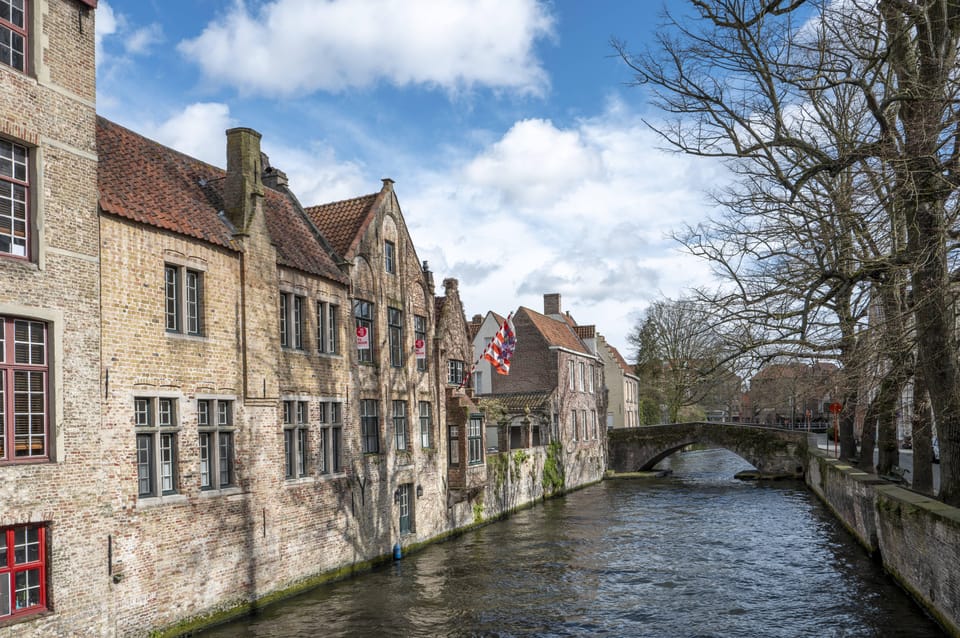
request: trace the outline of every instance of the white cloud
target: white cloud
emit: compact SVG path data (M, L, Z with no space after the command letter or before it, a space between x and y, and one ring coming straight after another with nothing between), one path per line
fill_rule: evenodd
M162 29L159 24L155 23L139 29L127 35L124 44L125 51L130 54L146 54L152 45L159 43L163 40Z
M161 25L157 23L134 29L126 15L116 12L108 2L102 0L98 5L96 15L95 45L96 63L99 74L103 74L105 68L127 64L129 56L142 56L148 54L152 46L163 40L163 31ZM119 42L119 48L114 44Z
M220 103L193 103L159 123L144 123L138 126L134 124L133 129L141 132L146 136L190 156L220 167L225 166L226 146L225 130L238 125L231 116L227 105Z
M99 3L96 14L95 25L95 55L96 65L99 66L105 59L105 54L103 46L103 40L108 37L116 33L118 28L118 22L110 4L104 0Z
M273 0L252 13L243 0L237 0L227 14L210 23L198 37L180 43L179 51L200 64L209 81L231 85L248 92L288 94L320 90L335 92L385 82L396 86L423 85L455 92L481 86L542 95L549 81L534 51L535 41L553 36L553 20L546 5L538 0L367 0L363 2L299 0Z
M397 189L420 259L428 259L439 278L450 276L461 278L461 290L468 316L491 309L504 314L522 304L541 312L543 293L561 292L564 307L582 324L592 324L627 356L627 337L641 311L659 295L680 296L686 288L710 281L709 265L684 253L667 235L682 224L703 219L708 206L702 193L719 179L722 169L709 162L656 150L658 138L636 117L614 102L603 114L562 127L541 119L519 121L498 139L450 166L447 173L420 173L411 184L398 183Z

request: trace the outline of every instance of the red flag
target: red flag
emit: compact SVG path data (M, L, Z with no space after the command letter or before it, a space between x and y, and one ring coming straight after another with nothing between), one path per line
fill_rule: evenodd
M505 375L509 374L510 362L516 347L516 336L512 320L512 312L505 320L497 333L488 345L483 354L482 358L488 361L499 374Z

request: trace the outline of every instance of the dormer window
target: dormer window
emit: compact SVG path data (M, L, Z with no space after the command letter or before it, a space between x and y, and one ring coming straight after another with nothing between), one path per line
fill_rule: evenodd
M396 274L396 255L395 244L390 241L385 241L384 246L384 257L385 271L390 274Z

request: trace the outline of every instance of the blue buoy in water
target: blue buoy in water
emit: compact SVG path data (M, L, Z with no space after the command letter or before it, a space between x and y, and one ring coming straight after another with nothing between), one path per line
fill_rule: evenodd
M400 543L396 542L393 548L393 556L396 561L402 559L402 553Z

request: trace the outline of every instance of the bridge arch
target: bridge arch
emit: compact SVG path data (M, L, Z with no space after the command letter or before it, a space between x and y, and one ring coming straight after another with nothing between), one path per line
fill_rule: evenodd
M728 449L740 456L756 468L762 477L803 477L807 447L807 433L752 425L711 423L686 423L608 430L608 468L619 473L650 470L661 460L691 444L700 444Z

